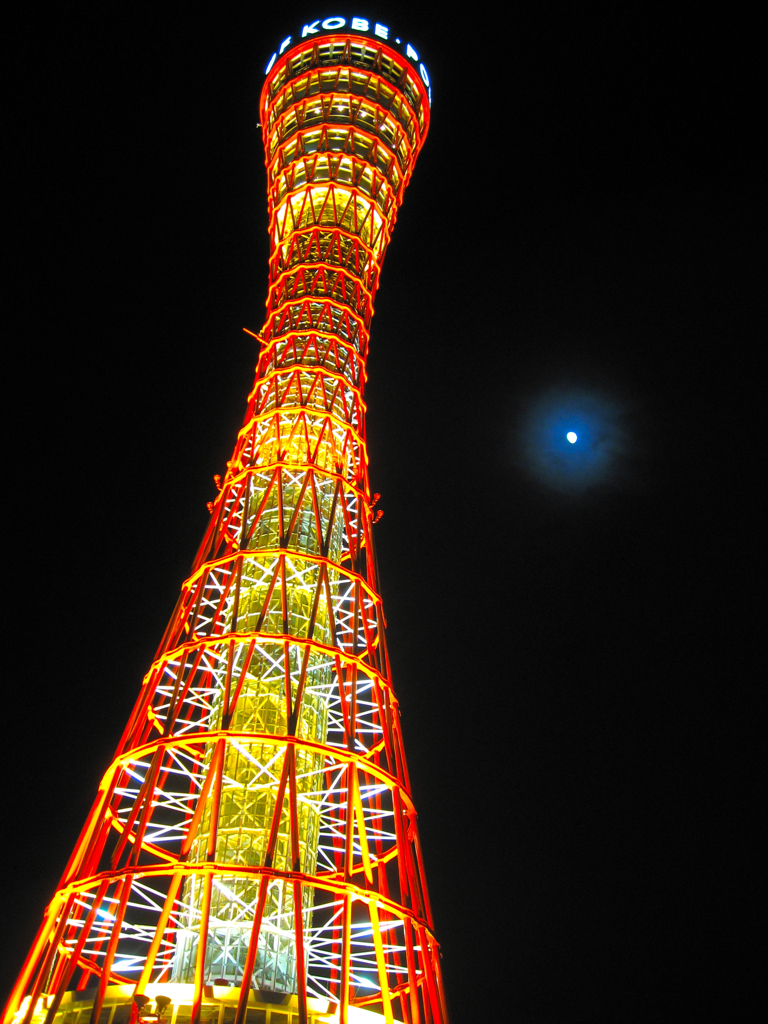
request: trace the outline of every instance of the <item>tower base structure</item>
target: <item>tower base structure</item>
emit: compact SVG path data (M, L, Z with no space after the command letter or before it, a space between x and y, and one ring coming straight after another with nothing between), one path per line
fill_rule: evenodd
M195 986L191 984L167 983L147 986L145 993L149 1000L140 1009L134 999L135 985L112 985L107 988L98 1024L189 1024L192 1018ZM300 1024L299 996L252 991L248 995L245 1024ZM234 1024L240 997L240 987L214 984L204 986L200 1018L201 1024ZM54 1024L89 1024L96 990L68 991L63 998L54 1018ZM340 1013L338 1004L326 999L308 998L306 1024L339 1024ZM357 1006L347 1007L348 1024L385 1024L387 1018L383 1014ZM44 1024L52 997L44 996L39 998L31 1018L32 1024ZM22 1003L14 1019L14 1024L20 1024L29 1013L29 996ZM160 1008L155 1002L160 996Z

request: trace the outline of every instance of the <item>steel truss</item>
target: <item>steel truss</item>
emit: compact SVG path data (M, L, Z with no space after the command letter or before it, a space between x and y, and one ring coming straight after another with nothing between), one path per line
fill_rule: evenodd
M192 1024L209 1005L213 982L229 990L236 1024L244 1024L254 993L293 994L297 1020L348 1020L350 1007L366 1008L390 1023L441 1024L447 1020L416 823L387 653L372 534L375 515L368 480L363 392L373 297L400 202L428 128L428 99L416 73L399 54L369 39L330 35L291 50L268 75L261 101L270 212L270 285L255 386L202 543L118 749L5 1012L19 1024L105 1024L120 984L138 995L159 986L188 991Z

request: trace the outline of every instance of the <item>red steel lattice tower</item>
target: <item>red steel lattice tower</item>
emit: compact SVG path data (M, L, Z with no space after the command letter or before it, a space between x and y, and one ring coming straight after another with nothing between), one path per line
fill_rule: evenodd
M387 652L372 533L376 514L368 480L363 393L373 299L395 218L429 125L428 77L411 45L397 49L384 26L336 18L306 26L301 38L285 41L269 69L260 104L267 166L271 248L267 310L255 382L244 423L211 511L210 525L98 795L7 1006L5 1024L131 1024L149 1020L178 1024L304 1024L319 1021L445 1024L447 1018L419 842Z

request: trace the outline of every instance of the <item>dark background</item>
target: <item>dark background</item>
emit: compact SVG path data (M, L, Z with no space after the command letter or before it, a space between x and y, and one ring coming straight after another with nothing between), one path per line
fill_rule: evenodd
M753 991L752 929L758 880L749 859L755 825L758 662L745 654L757 625L751 595L760 582L749 524L761 477L749 385L759 373L757 219L760 203L755 32L737 5L494 5L481 1L453 11L440 4L269 8L261 4L61 5L56 12L28 6L15 22L5 111L10 215L5 401L6 495L2 894L2 986L11 985L111 757L207 521L214 473L223 471L242 418L257 356L250 330L263 325L268 249L263 149L256 125L264 65L282 38L316 16L361 14L409 34L430 70L434 93L432 126L388 252L372 333L368 422L371 480L386 515L376 528L392 659L453 1023L575 1024L745 1019ZM575 408L600 436L600 468L568 466L560 429Z

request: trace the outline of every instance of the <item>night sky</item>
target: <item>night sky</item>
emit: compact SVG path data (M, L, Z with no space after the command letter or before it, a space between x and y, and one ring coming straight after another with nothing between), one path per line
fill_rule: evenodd
M731 4L703 14L695 5L494 5L480 0L453 13L444 5L371 4L356 8L252 4L74 5L17 18L7 105L11 269L6 337L6 514L2 890L3 990L12 983L96 792L193 558L245 409L257 354L249 330L262 327L267 285L267 209L258 102L266 61L283 37L317 16L358 14L383 21L408 36L428 66L434 93L431 129L398 220L375 304L367 394L371 482L385 515L375 528L389 643L453 1023L629 1024L742 1019L756 972L749 939L757 880L749 861L756 814L758 664L743 654L758 623L748 596L760 583L747 533L760 472L747 387L757 375L759 269L755 225L763 193L753 25Z

